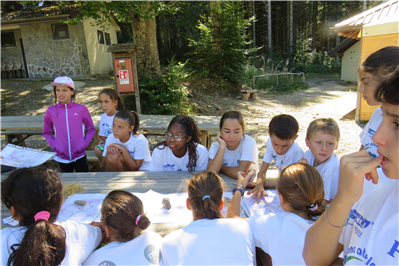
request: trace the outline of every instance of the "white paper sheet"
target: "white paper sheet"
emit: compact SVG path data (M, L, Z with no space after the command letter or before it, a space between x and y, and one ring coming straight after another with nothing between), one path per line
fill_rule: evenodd
M55 152L43 151L15 145L11 144L7 144L1 152L1 156L5 159L0 159L0 163L6 165L19 168L24 167L31 167L39 165L45 162L51 158L56 154Z
M250 216L255 216L257 217L271 213L275 213L277 215L282 215L286 212L280 207L280 202L279 197L276 190L266 190L267 197L262 197L259 203L256 202L256 198L252 198L252 195L245 194L242 201L243 202L242 206L246 213Z

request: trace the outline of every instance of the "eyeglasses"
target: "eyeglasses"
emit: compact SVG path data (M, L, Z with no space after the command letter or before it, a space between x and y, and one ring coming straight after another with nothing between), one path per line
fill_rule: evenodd
M172 139L172 138L176 141L181 141L183 138L188 137L190 136L186 136L174 135L168 132L165 132L165 137L168 139Z

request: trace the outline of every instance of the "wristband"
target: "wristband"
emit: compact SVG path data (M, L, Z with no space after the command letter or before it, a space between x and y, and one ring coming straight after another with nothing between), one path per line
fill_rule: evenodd
M234 188L232 191L234 197L235 190L236 191L240 191L241 195L242 198L244 194L244 190L240 188Z
M244 190L245 189L243 185L239 184L237 184L237 187L240 187Z
M341 226L337 226L332 224L328 219L326 213L326 211L329 206L329 204L328 204L325 209L324 214L326 220L329 224L335 228L339 228L338 229L345 227L347 225L350 218L349 216L346 222L345 225Z

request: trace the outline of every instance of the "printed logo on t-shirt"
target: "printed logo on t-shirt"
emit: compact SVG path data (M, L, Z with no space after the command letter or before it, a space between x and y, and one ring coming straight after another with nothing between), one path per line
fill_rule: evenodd
M134 157L134 155L135 151L129 151L129 154L132 156L130 157Z
M237 160L237 164L241 163L240 162L240 160Z
M111 134L113 133L112 130L113 129L107 128L105 131L105 133L107 137Z
M229 165L228 164L228 162L223 162L222 164L225 166Z
M161 260L161 254L159 249L154 245L148 245L144 250L144 255L147 260L152 264L156 264L158 265Z
M353 260L357 260L368 266L377 265L376 263L373 259L373 255L368 253L366 249L361 247L352 246L348 248L343 262L344 266L348 261ZM392 246L387 250L379 254L383 255L382 254L388 257L389 256L395 259L399 254L399 241L395 240Z
M370 128L369 127L368 133L371 137L372 136L375 134L375 130L374 130Z
M175 170L175 166L177 165L174 164L166 164L162 167L164 167L165 171L169 171L167 170L172 171L177 171L179 170ZM181 169L180 170L181 172Z
M373 225L373 223L367 220L354 209L352 209L349 215L349 218L354 220L354 222L359 226L354 226L354 231L359 238L361 237L363 233L363 229L367 228L369 225Z
M116 266L116 264L110 261L103 261L97 266Z

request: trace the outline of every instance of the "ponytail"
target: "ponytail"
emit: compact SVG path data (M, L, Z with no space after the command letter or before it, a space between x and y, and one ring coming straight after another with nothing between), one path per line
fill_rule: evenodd
M299 163L295 163L282 169L278 178L276 188L278 192L283 198L284 201L288 202L295 211L306 213L309 220L312 220L323 213L325 208L324 199L325 194L324 191L324 185L323 180L319 172L314 167L307 164Z
M202 172L192 177L188 183L187 190L190 203L192 209L194 213L194 220L206 218L209 219L223 218L219 210L221 205L223 196L224 186L223 180L214 172Z
M45 164L36 167L19 169L11 173L1 184L1 199L8 209L14 207L19 219L19 225L28 227L21 242L8 259L7 265L59 265L64 258L66 250L65 237L65 230L60 226L53 224L60 210L63 201L62 184L57 174L51 170ZM38 217L34 218L37 213L42 211L46 212L45 218Z
M134 117L134 125L133 134L136 135L139 129L140 124L140 120L139 116L135 111L131 111L131 113Z

